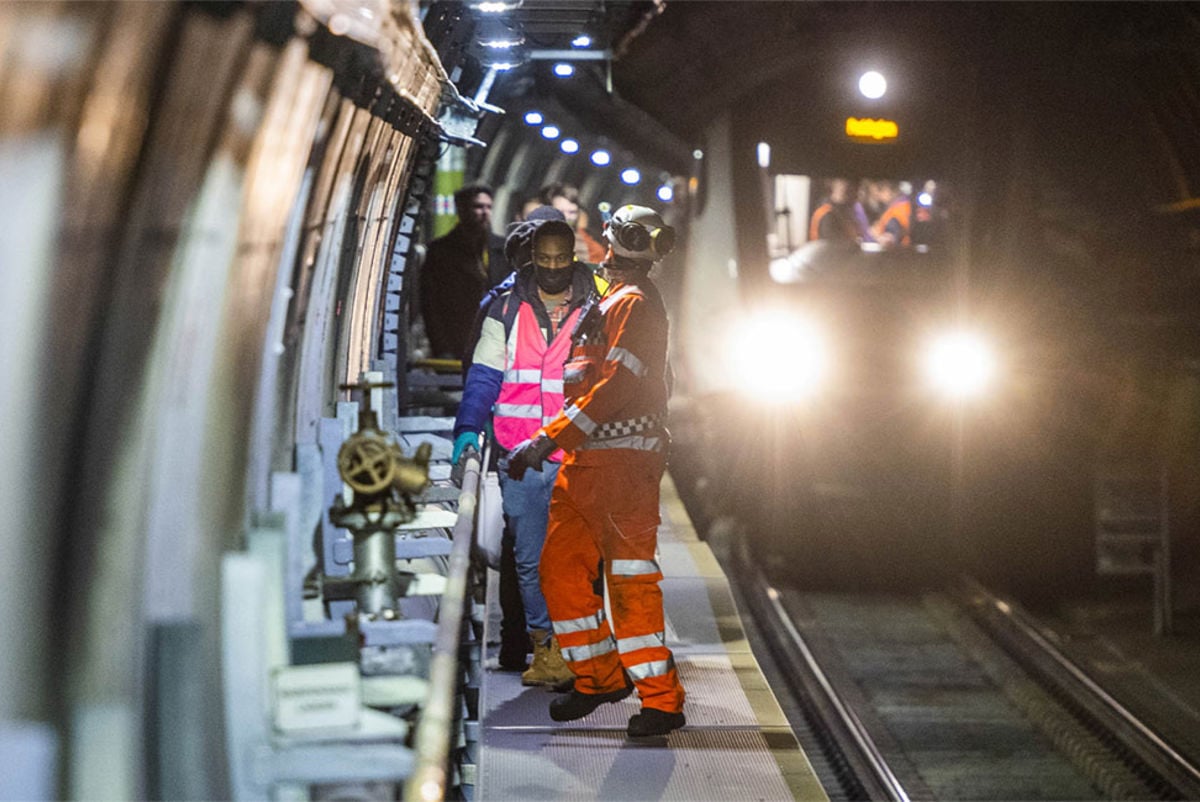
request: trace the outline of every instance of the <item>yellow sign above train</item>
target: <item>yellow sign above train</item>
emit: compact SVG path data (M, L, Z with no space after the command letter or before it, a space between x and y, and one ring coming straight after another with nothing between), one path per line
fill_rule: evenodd
M861 140L870 140L878 142L894 140L898 137L899 131L898 125L895 121L882 119L848 117L845 124L845 134L852 139Z

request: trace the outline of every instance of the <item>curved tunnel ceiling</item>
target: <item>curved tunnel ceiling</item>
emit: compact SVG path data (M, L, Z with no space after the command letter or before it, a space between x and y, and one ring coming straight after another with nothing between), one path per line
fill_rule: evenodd
M601 32L614 52L610 94L603 62L584 62L570 81L555 81L543 64L532 64L498 82L492 97L498 105L517 109L552 98L581 129L617 142L647 161L677 174L688 171L691 150L714 115L790 84L806 103L823 102L812 94L820 84L846 86L862 66L883 64L902 82L909 76L912 97L971 75L981 105L1031 102L1040 106L1041 122L1070 132L1070 137L1046 130L1050 149L1061 149L1064 161L1110 145L1100 129L1129 122L1121 136L1144 136L1140 159L1167 177L1156 182L1159 204L1192 198L1200 181L1200 145L1193 133L1200 127L1200 13L1188 4L1000 4L728 2L693 0L688 2L591 4L530 0L519 11L524 26L538 32L538 43L557 43L582 25ZM1011 122L997 117L992 123L1001 127Z
M694 141L715 114L754 97L764 86L790 82L801 96L816 83L847 79L860 66L883 61L902 76L910 71L929 83L915 93L973 72L984 111L1003 95L1038 105L1051 147L1069 162L1089 153L1092 164L1117 137L1142 137L1141 151L1170 177L1159 186L1163 202L1192 197L1200 180L1200 84L1200 13L1190 4L934 3L729 3L702 1L673 3L633 41L613 68L614 85L626 99L649 112L682 139ZM1001 127L1010 121L997 118L993 123Z

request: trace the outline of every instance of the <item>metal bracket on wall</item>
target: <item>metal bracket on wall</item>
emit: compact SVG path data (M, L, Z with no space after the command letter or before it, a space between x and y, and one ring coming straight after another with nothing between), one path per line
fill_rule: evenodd
M473 100L458 93L452 84L443 89L440 107L439 123L441 127L440 139L455 146L466 147L471 146L486 147L487 143L474 136L480 122L485 114L504 114L503 109L480 101Z
M416 244L415 232L426 196L432 186L434 170L438 154L438 141L432 138L423 142L416 159L406 193L401 203L386 284L383 323L380 339L380 358L392 376L396 377L396 392L399 408L403 408L407 393L406 370L408 315L414 285L408 270Z

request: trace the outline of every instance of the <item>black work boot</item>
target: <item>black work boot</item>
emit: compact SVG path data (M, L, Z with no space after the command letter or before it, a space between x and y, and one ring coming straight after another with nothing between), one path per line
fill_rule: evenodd
M627 731L628 737L640 737L663 736L684 726L686 722L683 712L672 713L650 708L644 708L638 713L631 717L628 723Z
M602 704L620 701L630 695L634 689L631 685L614 691L597 694L588 694L575 690L552 701L549 706L550 717L555 721L569 721L581 718L592 712Z

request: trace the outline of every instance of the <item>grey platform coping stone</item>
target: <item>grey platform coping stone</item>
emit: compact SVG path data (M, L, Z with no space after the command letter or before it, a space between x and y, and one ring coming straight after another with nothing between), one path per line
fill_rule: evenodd
M551 722L547 707L555 695L540 688L524 688L517 673L495 671L494 647L481 680L480 707L483 727L474 799L486 802L501 800L640 800L827 799L750 651L728 584L708 546L697 538L668 477L664 481L659 547L667 643L673 651L686 694L687 726L665 738L631 742L624 735L628 718L639 709L636 697L603 706L578 722ZM497 641L499 621L496 572L490 570L486 642Z
M423 491L415 500L418 505L423 504L446 503L448 502L457 503L462 490L456 486L448 486L440 485L430 487Z
M425 432L410 432L401 435L401 444L406 455L411 455L421 443L428 443L432 446L431 460L448 461L452 455L453 449L453 442L446 436Z
M450 416L410 416L397 419L396 428L398 432L405 433L423 432L436 433L447 433L452 431L455 418Z

